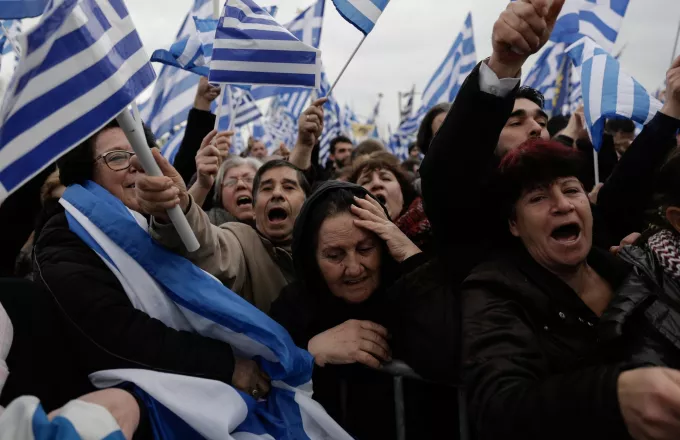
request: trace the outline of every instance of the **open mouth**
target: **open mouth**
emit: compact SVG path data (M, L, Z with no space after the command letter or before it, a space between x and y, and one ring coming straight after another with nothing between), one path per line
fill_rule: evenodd
M580 226L576 223L569 223L556 228L551 234L551 237L555 240L561 243L570 243L575 241L579 238L581 231Z
M386 203L386 197L382 194L374 194L375 198L379 200L381 204L385 205Z
M344 280L344 283L350 286L352 286L360 284L366 280L368 278L364 277L363 278L351 280Z
M288 213L282 208L276 207L271 209L268 213L268 217L269 221L273 223L277 223L282 222L286 220L288 216Z
M250 205L252 205L252 198L244 195L245 196L242 196L238 197L237 202L237 206Z

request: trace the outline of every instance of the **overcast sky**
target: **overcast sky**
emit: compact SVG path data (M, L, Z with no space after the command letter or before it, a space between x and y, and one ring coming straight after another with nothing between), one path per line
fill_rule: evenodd
M385 94L381 111L381 125L390 123L394 129L398 120L397 96L399 91L406 92L415 84L417 91L422 91L433 72L443 59L460 31L467 13L472 12L476 48L478 60L489 56L491 49L490 38L493 24L509 0L392 0L341 80L334 94L342 104L349 103L360 116L370 115L379 93ZM680 0L631 0L614 52L626 45L621 60L623 68L637 79L649 90L654 90L662 84L673 53L673 44L680 19ZM193 0L126 0L127 5L149 54L156 49L169 47ZM335 79L361 37L361 33L343 19L334 8L331 0L327 0L321 44L322 58L331 82ZM278 21L285 24L301 10L312 4L315 0L262 0L261 6L279 5Z

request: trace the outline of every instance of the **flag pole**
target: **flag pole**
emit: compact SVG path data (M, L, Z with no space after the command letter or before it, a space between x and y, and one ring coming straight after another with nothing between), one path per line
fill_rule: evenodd
M215 130L219 130L219 122L221 115L222 107L224 98L224 94L225 88L224 84L219 84L220 92L219 97L220 99L216 111L216 116L214 128ZM213 6L213 18L219 21L220 15L220 8L219 6L220 0L212 0Z
M142 122L136 102L132 101L132 115L127 107L117 116L117 120L121 128L124 132L134 151L141 163L146 173L151 176L164 176L154 159L145 137ZM182 241L189 252L193 252L199 249L200 245L191 229L187 220L179 205L167 211L169 217Z
M677 31L675 41L672 52L671 62L670 64L672 65L675 59L678 43L680 40L680 22L679 22Z
M366 39L367 35L364 35L362 39L354 50L346 64L344 66L339 75L331 87L327 95L328 96L330 96L335 87L347 68L358 51Z
M595 185L599 184L600 182L599 167L599 161L598 152L594 147L593 149L594 165Z

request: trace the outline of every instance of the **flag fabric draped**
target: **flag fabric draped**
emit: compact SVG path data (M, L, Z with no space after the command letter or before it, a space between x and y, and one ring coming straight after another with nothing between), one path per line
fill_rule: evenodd
M278 10L278 6L274 5L272 6L262 8L270 15L274 18L276 17Z
M175 127L186 121L189 111L193 106L196 89L200 77L191 72L171 66L163 66L156 81L150 98L139 106L142 118L151 129L157 138L173 131ZM192 8L188 13L175 39L177 41L194 34L196 30L194 16L201 18L211 17L213 10L212 0L195 0Z
M19 38L23 54L6 94L0 112L0 202L21 185L115 117L132 102L153 80L155 75L123 0L64 0L53 2L36 27Z
M333 0L334 5L342 17L353 25L365 35L367 35L371 32L380 16L389 2L389 0Z
M208 76L209 68L205 58L201 41L197 33L196 34L185 37L171 46L169 50L161 49L155 50L151 57L151 62L157 62L204 76Z
M562 41L572 43L582 36L590 37L607 51L612 50L628 6L629 0L567 0L557 21L551 37L551 41L558 42Z
M318 49L320 44L325 6L325 0L317 0L317 2L306 9L290 22L284 26L287 29L299 40L308 45ZM254 99L259 100L277 95L286 94L307 94L307 99L309 99L310 89L295 89L272 86L268 86L256 85L251 88L251 92Z
M222 382L201 378L144 370L127 369L100 371L89 376L97 387L110 387L122 382L133 382L145 401L155 432L166 432L170 427L184 439L264 439L301 440L310 439L347 440L351 439L311 396L312 356L306 351L295 346L290 336L279 324L186 259L172 253L156 243L147 232L147 223L143 216L126 208L121 201L93 182L89 181L83 186L73 185L68 188L60 202L65 208L70 229L92 248L120 281L132 303L137 308L177 330L190 331L229 343L239 357L255 359L262 370L272 378L272 388L266 399L258 401Z
M252 0L228 0L216 31L209 76L210 82L234 84L256 84L314 88L318 87L320 79L320 52L314 47L304 44L289 31L278 23Z
M49 420L47 415L38 398L31 396L23 396L12 401L6 409L0 416L0 439L16 439L53 440L57 439L70 440L90 439L95 440L125 440L125 437L113 416L102 406L79 400L73 400L67 403L53 419Z
M421 122L427 112L435 105L442 102L452 102L455 98L463 83L469 74L473 70L477 63L471 14L468 14L461 32L456 39L451 49L430 80L424 90L421 104L416 114L400 125L389 141L389 147L393 154L402 159L406 159L408 155L408 145L414 141Z
M48 0L0 0L0 19L19 19L31 17L36 17L43 14L48 4Z
M583 94L586 125L595 149L599 151L602 141L606 120L612 118L627 118L641 124L649 122L662 106L661 102L652 97L639 82L621 70L619 62L604 49L588 37L584 37L566 50L579 72Z

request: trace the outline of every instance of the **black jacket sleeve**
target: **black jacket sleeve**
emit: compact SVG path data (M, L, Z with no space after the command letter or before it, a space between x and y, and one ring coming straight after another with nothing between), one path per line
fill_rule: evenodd
M427 255L421 253L405 261L400 268L403 275L388 291L392 313L393 322L391 326L393 337L391 342L394 356L410 365L417 373L430 380L442 383L458 383L460 316L459 297L453 295L442 275L444 271L440 268L437 260L427 261Z
M645 127L622 157L614 171L598 194L597 214L607 230L610 241L609 246L618 245L623 238L634 232L641 232L644 228L644 211L648 208L651 201L655 183L654 175L663 164L667 156L677 144L675 136L680 126L680 120L671 117L659 112Z
M226 343L189 332L174 330L158 320L134 308L116 277L92 250L67 228L65 218L62 213L64 227L54 227L56 217L45 226L35 247L36 263L36 280L43 282L55 298L61 309L78 333L84 337L82 342L80 361L88 372L116 368L142 368L208 378L231 384L234 367L234 357L231 347Z
M215 121L215 115L210 112L192 108L189 113L184 137L178 151L173 165L180 174L187 185L196 171L195 157L205 136L214 129Z
M423 196L426 214L431 223L441 259L448 262L448 267L454 267L465 276L471 267L468 251L476 252L479 237L486 237L495 226L489 225L488 200L483 196L490 169L496 161L494 155L500 134L514 108L515 91L503 98L482 92L479 87L479 64L468 77L459 92L443 124L432 142L420 169ZM450 261L455 255L466 257L458 261Z
M527 318L522 307L507 296L491 294L487 288L463 285L463 303L464 375L467 395L470 426L477 440L509 438L521 438L526 440L551 439L627 439L628 435L618 404L617 383L621 368L614 365L594 366L561 374L552 374L547 361L538 345L541 330L534 328Z

